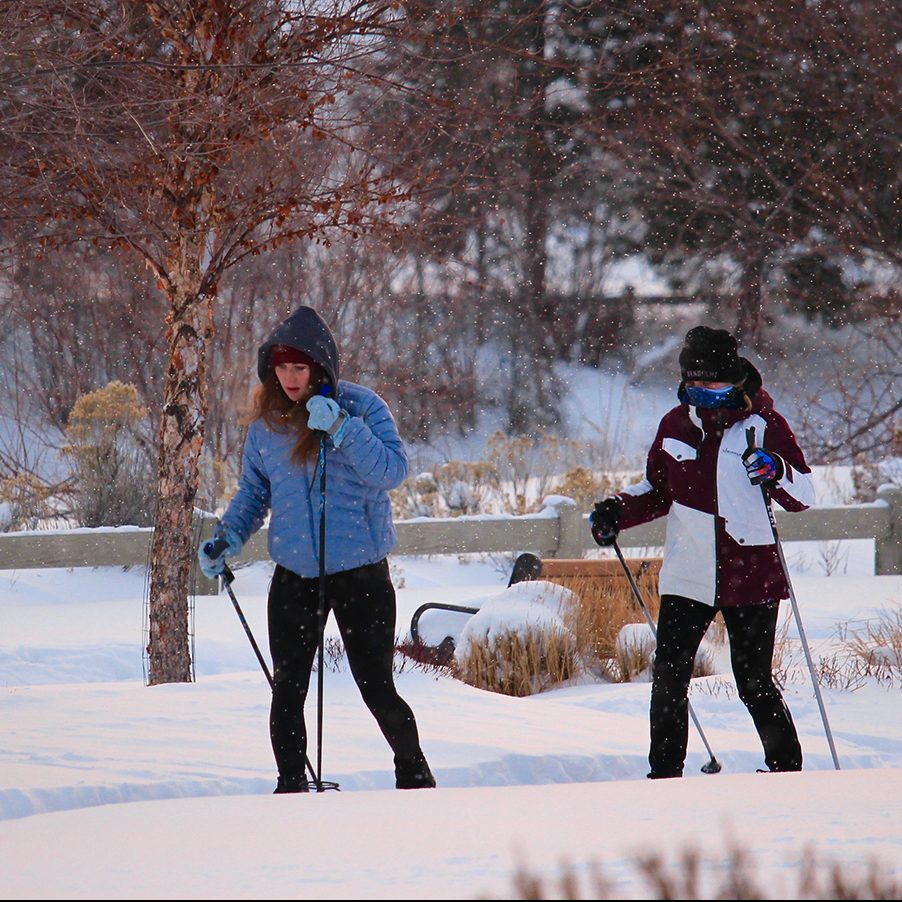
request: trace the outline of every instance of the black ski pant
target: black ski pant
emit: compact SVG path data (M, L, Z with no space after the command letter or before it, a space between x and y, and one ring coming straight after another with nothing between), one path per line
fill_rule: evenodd
M695 656L703 636L718 610L723 616L729 640L732 669L740 699L749 711L763 746L767 768L772 771L797 771L802 769L802 751L791 715L773 678L772 665L779 602L718 608L679 596L663 595L657 626L657 643L654 657L650 712L650 778L682 776L688 741L688 692Z
M323 624L331 611L334 615L344 646L350 670L363 698L398 760L413 761L420 751L418 732L413 712L396 691L393 674L396 613L396 599L387 561L325 576L325 607ZM320 638L319 615L319 578L305 578L277 565L270 587L268 601L269 644L273 665L273 692L270 717L270 736L279 774L284 777L304 775L307 738L304 711L311 673Z

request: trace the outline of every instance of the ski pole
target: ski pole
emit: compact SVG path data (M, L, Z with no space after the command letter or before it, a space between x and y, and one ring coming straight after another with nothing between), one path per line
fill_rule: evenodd
M762 482L760 487L781 566L787 583L792 608L820 713L836 771L841 769L815 671L813 661L805 633L784 553L778 532L770 498L766 485ZM751 426L746 429L747 449L751 450L756 448L755 427Z
M223 568L222 579L230 599L271 688L274 689L274 680L244 615L231 585L234 579L234 574L228 564L223 561ZM205 546L205 550L210 557L215 557L223 551L229 545L225 539L220 538L208 541ZM305 762L311 776L315 781L316 777L312 765L305 755Z
M319 460L320 466L320 510L318 604L318 624L319 636L317 682L317 767L316 786L318 793L328 789L340 789L337 782L323 782L321 778L322 770L323 699L324 691L324 648L325 612L325 558L326 534L326 433L322 432L320 440Z
M618 543L614 540L612 544L632 590L654 636L657 641L657 633L655 625L638 587L627 565ZM703 743L711 759L700 768L702 772L708 774L715 774L721 771L722 765L717 761L691 704L687 699L688 711Z

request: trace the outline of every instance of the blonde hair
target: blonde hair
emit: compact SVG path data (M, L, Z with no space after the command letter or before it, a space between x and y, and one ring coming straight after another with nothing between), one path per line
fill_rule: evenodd
M751 412L753 407L752 400L744 388L748 378L746 373L740 381L733 383L733 387L742 391L743 409L745 413Z

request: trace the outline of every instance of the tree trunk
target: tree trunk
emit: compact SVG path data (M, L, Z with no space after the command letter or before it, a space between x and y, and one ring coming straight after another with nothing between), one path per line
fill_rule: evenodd
M508 405L508 430L514 434L528 433L557 423L557 411L548 404L555 395L552 367L555 357L539 314L545 302L547 253L553 161L544 123L546 93L550 75L541 63L545 55L545 23L541 4L537 4L530 25L526 49L531 56L519 64L522 89L528 101L523 149L526 160L526 183L523 189L524 238L522 252L524 281L513 297L515 305L510 317L511 343L511 378Z
M150 580L148 666L148 685L192 681L192 665L189 644L187 597L193 556L193 517L204 431L207 347L212 334L212 297L200 295L186 286L200 284L199 272L195 270L173 287L169 320L169 356L160 433L159 480L159 500L152 547Z
M764 322L764 300L762 292L762 275L765 263L765 254L761 252L748 254L744 262L742 280L739 293L738 302L736 335L741 342L753 347L757 343L761 335Z

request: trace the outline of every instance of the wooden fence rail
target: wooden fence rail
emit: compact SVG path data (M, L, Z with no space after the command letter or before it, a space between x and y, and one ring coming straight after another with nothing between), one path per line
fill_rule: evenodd
M478 553L532 552L543 558L578 558L596 547L587 528L586 513L567 499L558 498L536 514L517 516L477 515L443 519L423 518L395 521L398 540L394 555L424 555ZM127 566L148 565L152 528L119 527L111 528L0 534L0 570L59 568L90 566ZM778 531L783 541L833 541L845 539L874 539L874 566L876 574L902 574L902 486L882 486L874 503L814 507L798 514L775 509ZM654 548L663 545L665 523L663 519L621 532L619 543L622 548ZM246 545L236 563L268 559L266 528L257 532ZM201 514L194 523L197 542L211 534L215 519ZM219 589L216 581L207 580L198 574L197 591L202 594L215 594Z

